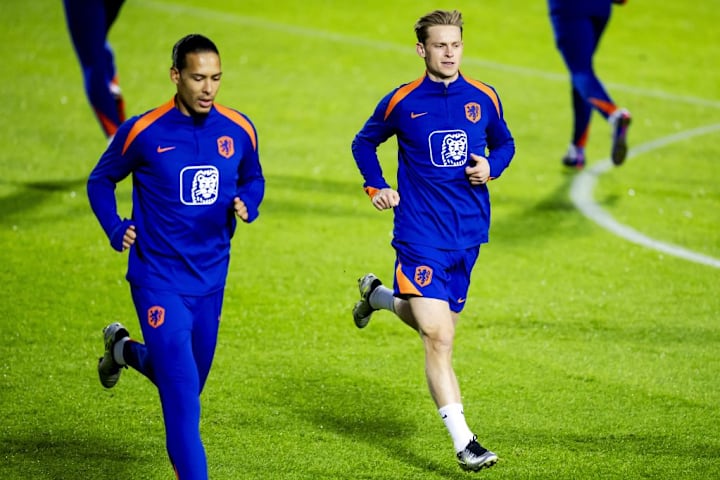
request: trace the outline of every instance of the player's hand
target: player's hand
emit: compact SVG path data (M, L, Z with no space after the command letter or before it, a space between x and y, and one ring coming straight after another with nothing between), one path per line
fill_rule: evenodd
M248 219L248 211L247 207L243 201L239 197L235 197L233 201L234 205L234 209L237 216L242 220L246 222Z
M124 251L131 247L135 242L137 236L134 225L130 225L126 230L123 236L122 249Z
M371 200L373 205L376 209L381 211L387 209L395 207L399 204L400 197L398 192L390 188L383 188L374 195Z
M472 153L470 153L471 159L475 162L474 166L466 166L465 171L467 177L472 185L481 185L487 183L490 179L490 167L486 158Z

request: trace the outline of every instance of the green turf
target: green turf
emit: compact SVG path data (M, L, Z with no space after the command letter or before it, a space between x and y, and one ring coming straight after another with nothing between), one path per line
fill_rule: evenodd
M720 270L635 245L599 227L576 210L568 195L573 176L559 167L571 124L567 76L554 46L543 0L471 1L188 1L129 0L111 34L130 115L140 113L169 99L173 91L167 76L170 46L183 34L199 31L214 39L221 50L225 75L219 101L248 113L258 128L268 192L257 224L240 227L235 239L216 361L203 397L202 431L213 479L468 479L454 464L452 446L426 390L419 338L385 311L376 315L366 331L355 330L348 311L357 297L355 279L368 270L392 278L391 214L375 212L364 196L348 145L378 100L392 88L421 75L422 63L414 54L412 24L432 8L460 8L466 16L464 73L497 87L519 150L512 166L491 188L494 212L491 243L483 248L456 340L455 360L468 419L483 443L501 456L498 466L477 476L498 479L658 478L701 479L720 478L720 294ZM96 360L101 351L101 327L119 319L139 334L124 276L126 256L113 253L88 207L84 181L106 144L85 100L78 66L66 32L60 2L6 0L0 18L5 86L0 118L4 150L0 162L0 303L3 312L0 346L0 479L170 479L160 408L154 387L136 372L126 371L115 389L104 391L97 381ZM631 2L615 12L595 64L615 100L633 110L632 146L646 145L699 128L720 124L718 2ZM713 131L645 151L601 176L592 197L616 220L652 238L720 259L719 132ZM596 115L588 152L591 166L607 158L609 131ZM380 150L388 173L394 168L394 141ZM120 209L130 211L130 185L118 187Z

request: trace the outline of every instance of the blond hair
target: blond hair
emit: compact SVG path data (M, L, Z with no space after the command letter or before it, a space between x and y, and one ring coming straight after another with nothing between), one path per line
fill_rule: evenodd
M448 11L446 10L436 10L425 15L418 20L414 27L418 42L424 44L428 36L428 29L433 26L440 25L450 25L459 27L462 36L463 21L461 12L457 10Z

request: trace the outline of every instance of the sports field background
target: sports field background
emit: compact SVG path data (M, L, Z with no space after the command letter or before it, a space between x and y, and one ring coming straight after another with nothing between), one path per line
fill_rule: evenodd
M174 91L168 77L172 43L189 32L204 33L218 43L225 71L218 101L247 113L257 126L268 191L257 222L237 228L216 361L203 396L202 430L212 479L468 479L455 465L451 443L428 394L423 373L422 348L417 336L386 312L376 314L367 330L355 330L349 311L357 298L356 278L370 270L389 282L392 277L391 214L375 212L361 190L362 180L350 155L350 142L383 94L423 74L423 63L415 54L412 26L419 16L435 8L459 8L466 16L464 73L496 87L518 147L512 166L491 187L493 218L490 244L483 247L458 332L454 357L468 420L482 443L500 455L499 465L477 476L498 479L658 478L699 479L720 478L720 270L636 245L596 225L578 211L568 197L575 174L560 167L571 124L568 78L554 45L544 1L203 1L127 0L111 34L129 115L139 114L168 100ZM80 71L65 28L61 2L4 0L0 8L0 56L3 60L3 98L0 104L0 312L0 479L172 479L165 451L160 407L154 387L135 371L125 371L115 389L105 391L97 381L96 362L102 351L102 326L121 320L136 337L140 334L124 276L126 256L113 252L87 205L84 182L106 144L84 96ZM623 166L598 176L593 198L613 219L651 238L720 260L720 69L720 1L660 2L633 0L615 11L595 63L614 100L632 110L631 147L643 147ZM596 115L587 154L592 168L608 158L609 130ZM389 178L393 178L395 144L392 140L380 150ZM130 215L130 181L118 187L120 209Z

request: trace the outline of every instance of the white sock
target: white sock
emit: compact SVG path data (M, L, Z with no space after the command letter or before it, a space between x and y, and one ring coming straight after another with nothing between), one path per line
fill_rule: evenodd
M456 403L446 405L438 410L441 417L452 438L456 453L462 451L473 438L473 434L466 422L463 410L462 404Z
M369 298L370 306L376 309L381 309L388 310L395 313L394 304L394 299L393 290L390 289L382 285L380 285L372 292Z
M125 337L118 341L117 341L113 347L112 355L115 362L121 365L127 365L124 358L123 351L125 343L129 340L129 337Z

